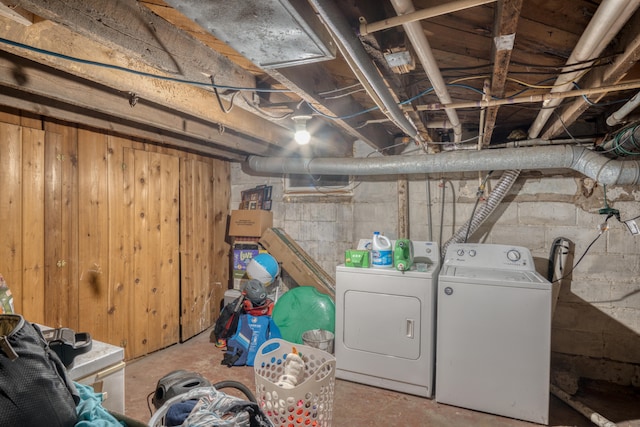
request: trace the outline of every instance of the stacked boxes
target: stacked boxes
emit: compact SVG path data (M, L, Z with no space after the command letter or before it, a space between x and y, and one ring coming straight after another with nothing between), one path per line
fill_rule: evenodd
M258 254L266 251L261 248L258 242L263 232L272 226L273 222L273 216L272 212L263 210L234 210L231 214L229 229L229 235L233 240L232 244L233 256L233 289L240 289L244 280L247 280L245 275L247 264Z

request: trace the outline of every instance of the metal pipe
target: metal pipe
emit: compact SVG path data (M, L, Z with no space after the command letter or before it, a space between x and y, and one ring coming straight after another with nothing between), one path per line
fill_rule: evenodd
M402 25L406 23L422 20L451 13L469 8L495 2L498 0L459 0L419 10L414 12L390 18L370 24L364 23L360 24L360 34L364 35Z
M418 105L410 108L419 111L429 111L440 110L448 108L455 109L479 107L478 108L525 103L532 103L556 99L562 99L579 96L628 90L640 88L640 80L632 82L586 89L582 89L559 93L550 93L492 100L483 100L443 104L439 103Z
M573 83L579 80L582 76L581 71L572 71L574 64L596 58L608 44L632 15L640 4L640 0L603 0L575 47L560 75L556 80L552 92L567 92L573 87ZM529 130L529 138L533 139L538 137L542 129L549 119L555 109L560 103L559 99L544 101L542 108Z
M640 104L640 92L639 92L633 97L619 109L608 117L606 120L607 126L614 126L618 124Z
M445 83L421 24L418 22L403 23L403 27L423 67L438 98L442 103L447 104L452 102ZM452 108L445 108L445 111L453 127L454 133L454 141L459 142L462 138L462 128L456 111ZM398 16L411 13L415 11L414 7L411 0L390 0Z
M340 175L368 176L379 175L468 172L486 170L525 170L572 169L605 185L640 185L640 161L630 160L613 160L584 147L574 146L545 146L490 150L470 150L447 152L431 155L391 156L376 158L307 158L267 157L250 156L247 162L250 169L259 172L286 174Z
M396 101L353 30L343 15L332 0L309 0L325 23L339 41L339 45L344 49L343 55L349 56L365 76L368 82L384 105L383 112L404 132L412 138L421 139L416 129L405 116L402 110L398 105Z

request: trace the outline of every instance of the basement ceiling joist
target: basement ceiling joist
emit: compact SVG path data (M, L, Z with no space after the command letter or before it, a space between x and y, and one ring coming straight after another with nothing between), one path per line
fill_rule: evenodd
M617 129L605 126L606 117L634 95L633 85L619 85L639 80L640 29L639 0L503 0L486 2L469 0L371 0L264 0L283 2L307 9L305 14L333 32L331 22L343 22L344 37L332 34L334 43L354 40L365 56L354 61L353 51L339 52L319 62L299 64L279 68L259 67L231 46L250 44L245 51L273 48L248 27L233 44L216 38L214 29L163 0L20 0L0 0L0 38L41 49L162 77L162 79L72 61L0 42L0 50L51 68L66 74L64 85L93 83L113 95L111 106L92 105L100 92L66 96L62 87L32 88L16 80L8 67L1 81L6 89L26 96L22 104L34 105L31 95L50 100L45 107L60 112L68 105L75 111L94 109L94 117L113 118L121 128L135 123L156 135L167 135L216 150L229 150L230 160L246 154L299 156L293 137L292 115L298 107L314 107L310 127L322 130L310 146L324 148L329 138L343 156L352 155L352 141L359 138L384 155L403 154L408 134L424 141L428 153L447 149L500 147L514 138L525 138L554 83L562 75L568 59L601 10L621 6L628 12L611 24L620 34L605 34L599 39L609 42L596 59L576 64L581 72L573 91L607 86L607 94L593 90L586 98L564 99L543 131L543 139L557 138L568 141L587 139L598 141ZM421 13L419 22L452 101L440 101L403 25L390 26L366 35L359 34L360 24L404 20L393 7L396 1ZM234 19L262 22L260 14L243 7L244 1L225 3ZM455 145L445 111L454 108L462 126L463 140ZM323 16L322 9L329 3L337 8L332 17ZM391 53L401 55L405 64L388 61ZM228 84L215 95L210 76L216 84ZM185 79L198 85L180 83L166 79ZM137 107L129 107L129 98L138 100ZM197 14L198 3L192 0L191 4ZM231 32L234 23L224 22ZM246 93L232 88L246 87Z

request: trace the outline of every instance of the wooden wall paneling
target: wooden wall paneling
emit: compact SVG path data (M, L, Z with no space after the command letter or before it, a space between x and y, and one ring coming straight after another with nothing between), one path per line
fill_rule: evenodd
M22 127L12 124L0 123L0 186L2 193L0 200L0 244L0 274L2 274L14 297L14 310L19 313L23 311L22 300L22 244Z
M134 225L133 229L134 243L134 298L132 302L134 306L130 332L130 340L129 345L133 345L132 352L133 357L148 354L148 326L148 318L150 310L149 301L149 296L152 286L150 282L151 270L148 262L149 242L148 208L149 188L148 154L141 150L132 150L132 157L126 156L131 162L129 166L133 168L134 202Z
M44 230L44 131L23 127L22 136L23 159L22 164L22 202L23 206L22 231L22 250L23 276L22 299L22 312L26 319L42 324L45 320L45 308L44 239L45 235Z
M195 291L197 278L196 273L198 269L198 253L196 244L197 234L194 225L196 221L194 200L196 196L196 189L197 173L195 167L196 160L181 159L180 184L180 259L181 281L180 314L181 342L195 335Z
M202 267L202 279L200 292L201 310L199 329L202 331L215 323L214 312L214 306L215 288L213 271L215 268L213 247L214 249L214 232L213 234L215 214L214 210L213 187L213 169L210 161L199 161L202 170L201 174L202 180L202 192L201 197L203 222L202 227L203 232L202 251L204 256Z
M79 326L82 331L91 333L94 339L107 341L109 337L107 313L109 299L109 260L108 205L107 164L106 160L107 146L106 135L80 129L78 133L79 210L78 226L79 230L79 265L80 269L79 292Z
M44 198L45 262L45 288L43 296L47 302L45 306L45 317L44 324L55 328L68 326L68 315L73 309L68 305L69 291L66 278L68 271L66 267L68 260L63 256L62 239L62 217L63 213L62 198L62 165L63 161L62 150L62 135L48 130L45 134L45 150L44 157L45 167Z
M78 331L79 325L79 303L78 226L78 154L77 148L78 136L77 127L54 121L44 121L45 133L45 263L45 324L54 327L68 327Z
M213 214L212 218L213 226L212 235L213 249L212 272L214 289L212 309L213 320L218 319L220 303L223 299L225 290L228 288L230 278L229 263L230 246L226 239L227 219L230 208L230 166L229 162L218 160L212 160L212 178L213 180L211 197L213 201Z
M185 340L201 332L212 325L217 317L214 306L215 294L213 251L213 223L215 215L213 201L213 182L211 160L199 158L183 158L181 166L181 272L181 340Z
M148 351L153 351L178 342L179 336L179 296L178 239L178 214L179 159L165 154L149 153L149 200L147 217L149 228L149 242L148 261L151 266L150 271L149 316Z
M130 309L135 303L133 296L133 281L134 277L133 264L133 206L132 193L130 189L130 180L126 179L124 147L129 145L126 139L110 136L107 140L108 148L107 162L108 166L109 204L109 285L108 320L109 342L125 348L125 358L129 358L128 338L129 332Z

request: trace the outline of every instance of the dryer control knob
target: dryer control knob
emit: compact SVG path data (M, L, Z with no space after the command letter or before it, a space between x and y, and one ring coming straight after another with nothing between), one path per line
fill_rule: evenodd
M521 256L520 252L514 249L507 251L507 257L510 261L515 262L520 260Z
M464 255L465 251L462 249L458 249L457 251L457 255L462 256Z
M476 251L472 249L472 250L469 251L469 256L474 257L476 256Z

